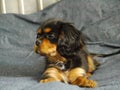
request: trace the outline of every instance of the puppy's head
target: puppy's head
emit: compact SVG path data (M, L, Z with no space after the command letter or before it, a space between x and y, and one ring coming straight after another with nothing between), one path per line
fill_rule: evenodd
M83 48L81 47L85 44L84 43L81 36L81 32L76 29L72 24L65 22L57 20L50 19L42 23L42 25L38 28L37 33L36 41L34 47L35 52L40 53L38 54L49 55L53 56L56 55L57 50L61 55L66 56L72 55L70 54L74 52L73 51L80 49L80 47Z

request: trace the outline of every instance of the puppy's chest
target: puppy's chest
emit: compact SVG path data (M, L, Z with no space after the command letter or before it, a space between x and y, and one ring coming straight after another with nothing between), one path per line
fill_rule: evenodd
M59 56L49 57L47 63L47 67L55 67L59 69L64 71L67 70L77 67L81 67L82 65L80 58L76 57L70 58L65 58L61 56L57 55Z
M65 66L66 69L71 69L77 67L82 67L82 63L80 58L78 57L74 57L72 58L68 58L66 63Z

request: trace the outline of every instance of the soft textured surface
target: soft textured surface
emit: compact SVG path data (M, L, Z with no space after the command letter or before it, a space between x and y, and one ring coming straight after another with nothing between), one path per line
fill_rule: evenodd
M62 0L62 1L47 8L37 13L29 15L16 15L14 14L0 15L0 90L89 90L86 88L82 88L77 86L66 84L60 82L56 82L48 83L44 84L38 83L38 78L40 78L40 76L43 70L45 65L45 60L43 56L38 55L33 52L33 47L36 36L36 30L39 26L41 22L49 18L54 18L61 19L74 23L76 27L77 28L83 32L86 38L87 47L90 52L102 54L107 54L117 52L120 48L120 1L118 0ZM120 54L116 55L111 56L104 58L97 58L101 63L101 65L98 70L94 73L91 79L96 80L98 83L98 87L95 88L90 90L119 90L120 88Z

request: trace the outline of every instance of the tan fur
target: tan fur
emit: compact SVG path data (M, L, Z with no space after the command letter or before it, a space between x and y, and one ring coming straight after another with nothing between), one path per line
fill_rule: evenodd
M68 82L72 84L84 87L89 87L93 88L97 86L97 83L95 81L91 80L90 81L87 77L86 71L85 73L84 69L80 68L75 68L68 71L62 71L56 68L52 67L53 68L49 68L45 71L44 75L45 74L50 77L45 79L40 80L40 82L45 83L47 82L60 81L67 83Z
M96 67L95 66L92 58L90 57L92 56L87 56L88 64L88 72L90 73L94 71Z
M56 53L56 48L58 47L54 44L50 43L51 42L47 39L43 39L40 45L39 50L41 53L46 54L47 54L47 55L52 53Z
M49 61L52 62L60 61L64 63L67 61L64 57L62 57L56 50L56 55L52 56L51 55L47 55Z
M71 83L74 85L82 86L83 87L87 87L94 88L98 85L97 84L95 81L87 79L87 78L83 76L81 76L77 77L77 79L73 82Z
M42 32L43 31L39 28L37 31L37 33L41 34Z
M44 31L45 33L49 33L51 30L51 28L45 28Z
M66 78L64 73L60 70L56 68L52 67L53 68L49 68L45 71L44 75L45 73L48 77L49 75L49 78L40 80L40 82L44 82L42 83L46 82L57 81L62 81L66 83L67 83L67 78Z
M77 77L81 76L85 76L86 74L85 70L81 68L75 68L71 70L70 70L67 77L68 77L70 83L71 82L72 82L76 80L77 78Z

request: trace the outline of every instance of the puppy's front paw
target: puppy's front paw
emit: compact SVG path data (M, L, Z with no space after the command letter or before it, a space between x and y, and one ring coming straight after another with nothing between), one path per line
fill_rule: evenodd
M44 79L40 80L40 83L44 83L56 81L54 78L46 78L48 79Z
M94 88L98 85L97 84L95 81L87 79L86 77L79 77L71 84L77 85L83 87Z
M95 81L91 80L87 80L86 83L85 87L86 86L87 87L94 88L98 85L97 84Z

